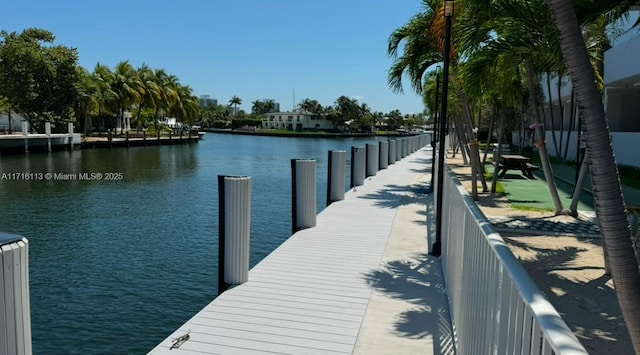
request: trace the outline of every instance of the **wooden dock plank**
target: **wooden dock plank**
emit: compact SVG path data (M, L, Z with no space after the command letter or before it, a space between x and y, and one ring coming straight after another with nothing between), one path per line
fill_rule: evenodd
M344 201L335 202L317 216L316 227L299 231L251 269L248 282L230 289L213 301L153 350L152 354L192 354L196 353L255 354L273 353L284 354L329 354L352 353L366 312L372 290L364 275L379 269L400 200L424 158L419 150L420 158L403 160L378 173L375 177L366 179L365 185L347 191ZM169 350L171 339L191 330L191 337L178 349Z

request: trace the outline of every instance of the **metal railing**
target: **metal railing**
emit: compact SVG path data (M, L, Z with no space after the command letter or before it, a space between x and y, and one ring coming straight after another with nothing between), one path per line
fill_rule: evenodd
M583 347L510 250L500 235L494 231L486 218L452 172L446 166L443 190L442 249L443 267L454 328L458 353L467 354L588 354Z

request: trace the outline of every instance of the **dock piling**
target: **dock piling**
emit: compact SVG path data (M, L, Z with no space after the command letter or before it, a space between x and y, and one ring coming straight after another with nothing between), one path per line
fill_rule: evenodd
M351 180L350 187L353 188L364 184L365 174L365 151L364 147L352 147L351 152Z
M378 164L379 166L379 170L385 169L388 167L389 159L389 142L387 141L380 141L379 144L379 160Z
M219 224L218 248L219 252L218 261L218 294L224 293L230 286L241 284L248 281L251 208L251 178L247 176L230 176L218 175Z
M342 150L335 151L329 151L328 160L327 206L333 202L343 200L345 193L346 167L346 151Z
M375 144L366 144L366 177L375 176L378 170L378 150L379 150Z
M397 154L396 152L397 144L397 140L389 140L389 163L390 165L395 163L396 161Z
M0 265L3 271L0 275L0 306L2 310L0 314L0 352L9 354L28 355L32 354L30 309L29 290L28 247L28 241L24 237L0 232Z
M51 138L51 123L49 122L45 122L45 133L47 136L47 146L48 152L50 152L52 151Z
M316 217L317 213L316 206L316 178L315 174L316 166L316 161L312 159L291 159L292 191L292 234L302 229L316 226Z

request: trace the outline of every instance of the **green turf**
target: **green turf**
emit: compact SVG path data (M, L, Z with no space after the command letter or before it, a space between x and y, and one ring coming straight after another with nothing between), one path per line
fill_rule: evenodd
M546 183L544 179L544 175L541 170L535 173L535 179L530 179L525 177L518 171L508 171L504 178L499 178L500 183L504 189L505 195L514 208L524 210L547 211L555 211L554 205ZM561 180L556 179L556 184L564 209L568 209L571 202L573 191L573 186ZM578 204L578 210L587 211L593 211L593 199L591 193L583 192L580 197L580 201ZM493 173L493 166L488 164L486 166L489 172Z

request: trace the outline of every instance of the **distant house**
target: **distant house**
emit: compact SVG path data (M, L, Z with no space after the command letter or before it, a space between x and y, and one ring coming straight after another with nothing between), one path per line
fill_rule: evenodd
M309 112L303 111L297 112L276 112L265 114L262 123L263 128L270 129L279 129L300 131L311 130L331 130L336 128L331 121L327 120L325 116L321 115L314 115Z

